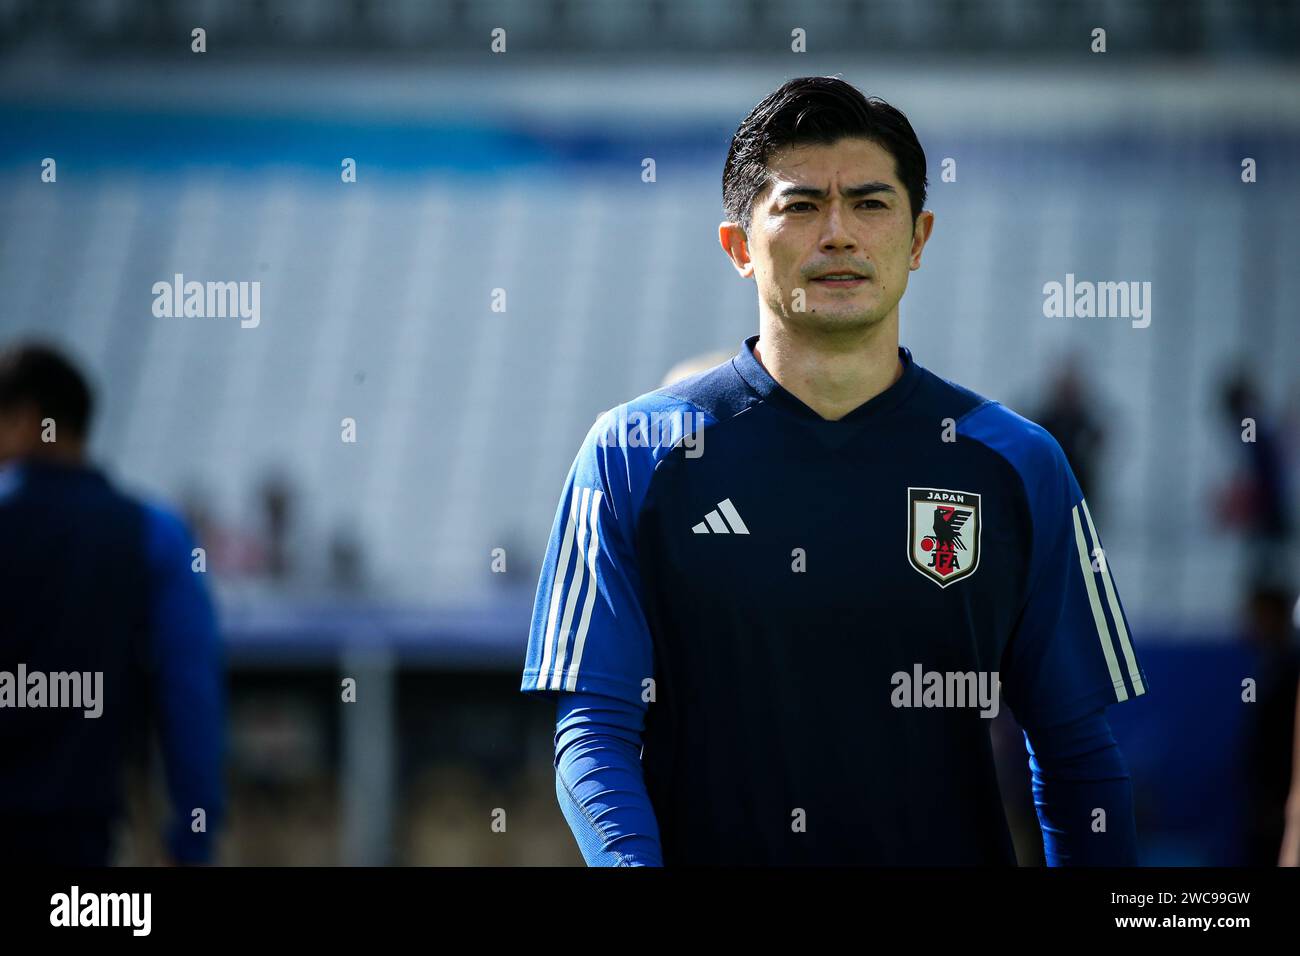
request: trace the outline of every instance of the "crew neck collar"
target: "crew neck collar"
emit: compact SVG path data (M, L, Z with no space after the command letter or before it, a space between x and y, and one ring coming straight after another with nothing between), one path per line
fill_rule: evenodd
M733 359L733 365L741 376L757 394L765 400L781 406L797 415L830 425L860 421L897 406L909 396L920 379L921 369L915 362L909 349L900 345L898 349L899 358L903 365L903 374L886 389L857 407L841 418L834 420L825 419L775 380L753 353L760 336L755 334L746 338L739 352Z

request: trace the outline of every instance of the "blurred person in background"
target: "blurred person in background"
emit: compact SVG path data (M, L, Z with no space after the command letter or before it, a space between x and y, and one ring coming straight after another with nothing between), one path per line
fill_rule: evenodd
M1267 408L1250 369L1242 365L1223 379L1218 398L1234 447L1241 448L1241 465L1227 485L1218 491L1215 512L1221 525L1239 531L1246 549L1244 597L1245 636L1255 656L1256 699L1248 711L1243 750L1246 771L1242 828L1242 862L1247 865L1300 865L1300 790L1294 786L1295 769L1297 682L1300 678L1300 649L1295 640L1294 525L1283 419Z
M1095 513L1104 510L1095 476L1100 473L1099 460L1106 432L1092 411L1097 404L1090 396L1079 365L1073 357L1067 357L1048 387L1048 399L1035 420L1055 438L1065 454L1081 489Z
M1220 389L1220 403L1230 429L1242 451L1243 468L1219 494L1216 511L1221 524L1238 529L1243 535L1247 549L1246 579L1252 584L1260 580L1292 579L1292 557L1290 552L1294 531L1286 451L1280 423L1265 406L1249 372L1242 370L1228 377Z
M266 477L259 489L259 502L264 517L266 541L266 573L274 583L283 584L293 576L297 570L290 543L293 523L295 516L295 493L289 480L283 474L273 473Z
M1300 679L1300 649L1296 642L1292 617L1296 594L1291 588L1265 581L1257 583L1248 596L1245 608L1245 637L1253 654L1257 696L1247 709L1242 755L1244 769L1243 865L1266 866L1276 863L1287 820L1288 796L1293 775L1292 760L1294 742L1297 684Z
M158 736L173 813L164 840L170 863L210 863L224 808L222 773L224 679L213 607L201 576L192 569L194 542L183 522L167 509L124 494L86 456L94 399L82 374L56 348L25 342L0 351L0 644L0 864L106 865L113 860L113 830L125 812L125 764L144 753L151 728ZM79 677L80 695L68 690Z

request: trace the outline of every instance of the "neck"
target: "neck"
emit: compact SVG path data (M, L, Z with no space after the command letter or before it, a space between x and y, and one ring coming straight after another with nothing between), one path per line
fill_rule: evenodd
M760 319L760 337L754 348L755 357L778 383L826 420L837 420L886 390L902 376L903 367L898 355L898 320L896 309L893 314L865 329L842 333L795 329L764 316Z

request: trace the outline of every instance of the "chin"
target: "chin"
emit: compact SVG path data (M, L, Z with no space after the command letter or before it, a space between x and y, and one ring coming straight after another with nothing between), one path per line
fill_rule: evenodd
M864 331L879 323L883 317L875 314L856 311L817 310L790 314L788 320L793 327L809 331L832 332L841 332Z

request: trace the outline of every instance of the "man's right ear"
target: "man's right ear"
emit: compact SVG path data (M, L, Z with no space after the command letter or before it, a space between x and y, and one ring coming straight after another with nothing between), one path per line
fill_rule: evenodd
M746 279L753 275L753 265L749 252L747 235L739 223L732 221L723 221L719 226L719 240L724 252L732 262L738 273Z

